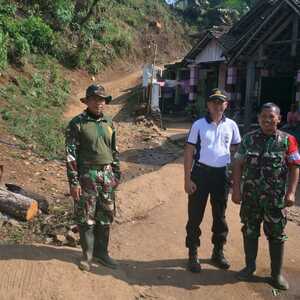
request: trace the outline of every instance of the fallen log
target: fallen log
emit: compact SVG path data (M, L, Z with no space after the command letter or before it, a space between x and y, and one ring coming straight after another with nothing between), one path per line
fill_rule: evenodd
M1 187L0 188L0 211L22 221L28 221L35 217L37 215L38 211L38 205L37 201L22 195L13 193Z
M4 185L6 186L8 191L22 195L35 200L38 202L38 207L43 213L48 214L49 212L49 204L46 198L43 196L39 194L23 188L17 185L8 183Z

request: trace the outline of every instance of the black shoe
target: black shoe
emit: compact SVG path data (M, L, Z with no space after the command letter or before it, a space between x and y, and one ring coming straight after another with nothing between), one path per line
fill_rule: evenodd
M250 239L245 236L243 236L245 259L246 267L239 272L238 271L237 277L239 280L246 281L251 280L256 270L256 260L258 249L258 239Z
M221 269L229 269L230 267L230 265L228 261L225 257L223 251L223 247L217 247L215 246L213 250L213 253L211 259L214 265Z
M197 256L190 256L188 262L188 269L193 273L200 273L201 271L201 265L199 259L198 260Z
M85 225L80 225L79 228L80 239L80 243L83 253L83 258L80 262L79 264L79 268L84 271L90 271L90 268L93 254L94 244L94 230L93 226Z
M198 258L197 251L197 247L192 247L190 248L189 249L189 253L188 268L191 272L196 273L202 272L201 271L201 266L200 262Z
M118 264L115 260L110 257L108 253L104 254L103 254L95 256L94 257L95 260L105 266L112 269L116 269L118 268Z
M280 290L288 290L289 288L289 284L287 280L280 274L279 275L273 276L271 278L271 282L274 287Z
M96 261L101 263L103 265L112 269L116 269L118 267L118 263L109 256L108 252L108 248L110 231L110 227L104 225L96 224L94 228L95 238L93 257Z
M82 260L79 262L79 266L78 266L80 270L84 271L89 272L91 267L91 262L86 260Z
M238 271L237 278L237 279L243 281L247 281L251 280L254 274L255 274L256 268L254 267L246 266L246 267L239 272Z
M284 253L284 243L273 242L269 242L269 249L271 261L271 277L272 285L276 288L282 290L288 290L289 288L289 284L282 274L283 257Z

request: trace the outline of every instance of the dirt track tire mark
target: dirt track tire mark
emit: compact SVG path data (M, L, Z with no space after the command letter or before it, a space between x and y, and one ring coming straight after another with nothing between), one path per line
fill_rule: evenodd
M81 254L81 251L68 248L50 247L42 245L24 245L20 246L12 245L0 245L0 300L76 300L86 299L93 300L100 300L99 295L102 295L101 299L135 299L136 291L133 287L127 284L126 276L122 270L113 271L97 265L93 266L92 271L88 273L83 272L78 269L77 264ZM112 279L116 288L112 289ZM119 295L125 295L123 298Z
M0 263L1 267L0 280L0 290L1 292L0 299L2 299L2 295L6 295L10 298L5 299L50 299L47 289L45 291L43 288L47 282L51 281L51 279L48 275L47 271L46 262L41 262L37 260L43 257L38 248L29 246L25 247L16 245L14 249L10 248L9 253L9 257L4 257L0 255L1 259ZM60 299L57 294L53 299ZM37 261L31 261L34 256ZM1 251L2 254L7 251Z

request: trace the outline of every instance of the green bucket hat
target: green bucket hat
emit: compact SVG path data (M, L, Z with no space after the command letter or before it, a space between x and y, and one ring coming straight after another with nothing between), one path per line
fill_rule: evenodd
M86 95L85 97L80 99L82 101L80 102L86 103L90 97L94 96L98 96L104 99L106 103L110 103L112 99L112 96L107 94L105 91L104 87L100 85L92 84L86 90Z

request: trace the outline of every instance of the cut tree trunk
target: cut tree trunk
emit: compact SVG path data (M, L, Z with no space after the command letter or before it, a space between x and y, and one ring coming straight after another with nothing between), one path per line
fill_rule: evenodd
M23 188L17 185L8 183L4 185L6 186L8 191L22 195L35 200L38 202L38 207L43 213L48 214L49 212L49 204L47 200L44 196L39 194Z
M32 199L19 194L16 194L6 190L5 188L0 187L0 211L13 217L20 220L27 221L31 220L33 218L37 215L38 211L38 203L34 200Z

